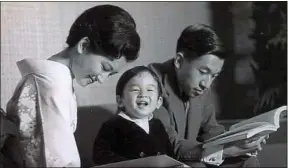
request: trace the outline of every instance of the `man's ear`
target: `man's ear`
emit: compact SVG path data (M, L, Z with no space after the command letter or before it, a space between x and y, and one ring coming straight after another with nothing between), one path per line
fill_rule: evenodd
M116 97L116 101L118 105L118 107L122 108L123 106L122 100L120 95L117 95Z
M163 102L163 99L160 95L159 98L158 98L156 107L158 110L161 106Z
M178 52L177 54L176 52L176 55L174 59L174 64L175 68L180 69L180 68L182 65L184 61L184 56L182 52Z
M90 41L88 37L83 37L77 44L77 50L79 54L83 54L86 50L87 51L88 48L90 44Z

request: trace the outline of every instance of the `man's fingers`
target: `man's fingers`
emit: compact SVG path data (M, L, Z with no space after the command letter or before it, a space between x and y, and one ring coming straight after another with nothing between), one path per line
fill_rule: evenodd
M254 137L247 139L245 143L249 143L259 140L260 137Z
M257 150L260 151L262 150L262 146L260 144L257 146Z

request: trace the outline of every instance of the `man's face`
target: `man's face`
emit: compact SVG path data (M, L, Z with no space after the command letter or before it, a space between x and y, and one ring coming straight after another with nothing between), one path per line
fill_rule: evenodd
M214 79L218 76L222 69L224 62L224 60L214 55L210 54L204 55L194 59L195 60L189 60L183 57L181 53L176 56L174 63L176 68L176 72L180 89L188 96L191 97L195 97L202 94L207 90L209 89Z

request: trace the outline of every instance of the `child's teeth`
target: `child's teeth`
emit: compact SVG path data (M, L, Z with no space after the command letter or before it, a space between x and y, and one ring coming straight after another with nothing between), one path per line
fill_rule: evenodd
M148 102L143 101L139 101L137 104L140 106L147 106L148 104Z

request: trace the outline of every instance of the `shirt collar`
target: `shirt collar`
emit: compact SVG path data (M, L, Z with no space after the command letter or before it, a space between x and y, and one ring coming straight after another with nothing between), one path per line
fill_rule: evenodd
M176 71L173 61L174 63L174 59L172 59L164 63L165 68L163 69L167 69L167 71L165 77L165 88L168 92L169 94L169 90L172 90L178 97L184 101L188 101L189 99L189 97L185 95L185 94L181 88L178 83L178 80L176 75ZM170 86L170 89L169 88Z
M127 115L123 112L121 111L118 115L127 120L133 122L141 128L148 134L149 134L149 128L150 130L149 125L149 121L152 117L151 116L149 120L149 118L137 119L133 119Z
M119 112L121 113L117 114L124 118L128 120L133 122L137 122L145 120L150 121L153 117L153 113L150 117L149 115L148 118L136 119L134 119L129 116L122 111Z

